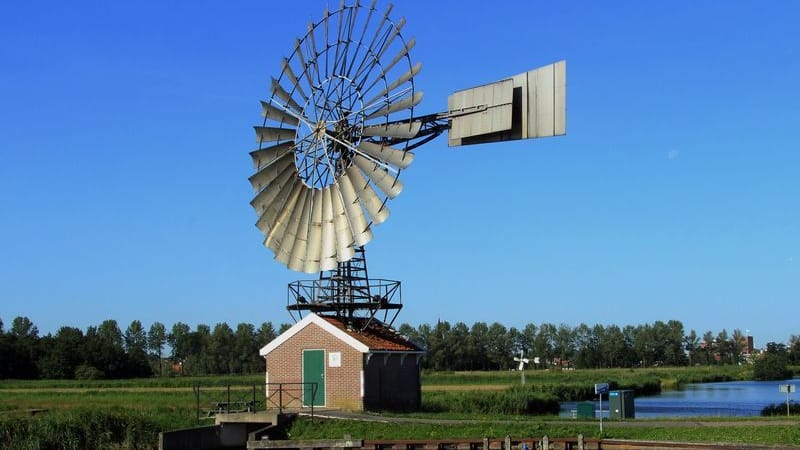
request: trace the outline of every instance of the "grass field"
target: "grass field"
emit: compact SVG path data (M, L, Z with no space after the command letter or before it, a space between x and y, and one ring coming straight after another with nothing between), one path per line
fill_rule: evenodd
M70 436L74 446L54 448L105 448L110 440L92 447L90 440L100 437L113 440L118 448L151 448L155 446L157 431L189 427L196 425L196 400L192 386L202 384L201 409L212 399L228 394L223 387L229 383L240 387L232 391L233 396L249 396L248 386L263 384L263 374L239 377L198 377L125 380L72 381L58 380L28 381L0 380L0 448L49 448L44 445L26 447L12 436L39 436L43 439ZM500 413L445 411L401 416L431 419L470 419L454 424L406 423L394 424L355 422L298 420L289 431L292 438L337 438L346 434L361 438L431 438L521 436L574 436L580 433L590 437L599 437L596 423L565 422L554 416L513 416ZM595 382L609 382L619 387L645 389L670 389L689 382L747 379L750 375L748 368L732 367L710 368L682 368L590 370L562 372L526 371L526 387L532 390L534 396L554 396L560 400L578 399L590 392ZM666 426L661 424L641 427L608 427L603 437L618 438L715 442L740 442L800 445L800 420L787 425L777 420L755 418L759 426L752 426L753 419L722 419L719 426ZM423 373L423 404L457 404L458 396L499 394L520 383L519 372ZM47 410L34 416L28 416L27 410ZM113 431L94 430L86 427L106 427ZM463 397L460 403L470 403L472 399Z

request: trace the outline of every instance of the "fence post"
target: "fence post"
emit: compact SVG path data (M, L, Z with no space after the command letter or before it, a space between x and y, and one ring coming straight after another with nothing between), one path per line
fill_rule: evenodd
M578 450L583 450L585 449L584 436L581 434L579 434L578 437Z
M485 437L483 439L483 450L489 450L489 438Z
M196 403L196 423L199 423L200 419L200 385L196 383L193 387Z
M227 396L226 409L226 413L229 413L230 411L230 385L227 385Z
M255 413L257 409L256 404L256 387L255 382L252 386L252 413Z
M278 385L279 401L279 405L278 403L279 409L279 413L281 413L282 415L283 409L282 395L283 391L283 385L284 384L280 383Z

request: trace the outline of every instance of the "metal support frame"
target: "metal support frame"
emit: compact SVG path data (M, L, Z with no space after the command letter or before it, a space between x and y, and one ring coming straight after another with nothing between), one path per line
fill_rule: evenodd
M401 285L399 281L382 279L370 279L368 275L364 247L356 247L356 254L351 260L339 263L335 270L321 272L318 280L300 280L288 284L288 298L287 309L295 321L302 319L304 312L312 312L323 315L332 315L352 326L357 326L362 330L367 328L373 320L378 320L391 326L402 308L402 300Z

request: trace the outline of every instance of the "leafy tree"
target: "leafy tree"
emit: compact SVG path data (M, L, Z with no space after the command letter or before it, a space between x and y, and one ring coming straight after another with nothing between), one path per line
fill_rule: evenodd
M121 378L127 376L128 362L127 356L123 347L123 336L115 320L105 320L97 327L88 327L86 334L86 355L87 363L102 372L105 378Z
M700 349L700 339L697 335L696 331L693 328L688 335L684 339L684 345L689 354L689 364L694 365L699 362L698 359L698 352Z
M258 353L259 347L256 338L256 332L254 326L248 323L239 323L233 337L233 344L230 356L234 358L232 370L235 373L253 373L263 369L262 360Z
M4 360L3 364L9 364L8 370L11 377L27 379L38 377L36 362L38 358L39 338L38 333L38 329L28 317L17 317L13 319L11 328L8 333L7 345L11 346L11 358Z
M147 346L158 362L158 372L159 376L163 376L164 372L163 367L163 349L167 339L166 328L161 322L154 322L150 328L147 337Z
M128 365L125 376L132 377L143 377L152 375L150 364L147 357L147 333L139 320L133 320L124 333L124 338L125 348L128 360Z
M191 330L188 324L178 322L172 325L171 331L167 336L167 343L171 346L173 360L182 361L188 357L191 351Z
M755 380L782 380L790 378L792 374L791 370L788 368L789 358L788 352L785 345L771 342L767 345L765 353L755 360L753 371L753 375Z
M290 328L291 328L292 325L288 323L283 323L279 326L279 330L278 335L282 334Z
M489 326L484 322L477 322L472 325L467 342L467 353L469 361L468 366L470 370L487 370L489 367L488 356L487 358L489 343Z
M84 337L83 333L80 329L72 327L61 327L54 337L47 337L46 341L42 341L43 354L39 361L39 368L41 376L48 379L72 379L76 377L75 371L77 367L83 363L86 359Z
M273 326L272 322L265 322L260 325L256 338L257 340L257 345L259 349L269 343L276 338L277 335Z

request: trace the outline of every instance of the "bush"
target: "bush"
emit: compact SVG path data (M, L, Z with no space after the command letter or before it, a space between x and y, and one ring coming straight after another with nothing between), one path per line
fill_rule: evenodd
M105 450L110 449L129 450L154 448L157 444L158 427L142 414L126 412L102 412L86 410L78 410L67 413L46 413L31 417L18 417L0 421L0 450L43 449L88 450Z
M79 366L75 369L75 378L78 380L96 380L104 378L104 373L100 370L90 365L83 364Z
M503 391L459 391L437 392L424 392L422 399L422 410L428 412L475 413L515 415L532 415L559 414L559 401L552 395L537 393L533 387L516 386Z
M777 404L772 404L764 408L761 412L761 416L786 416L786 403L775 403ZM800 414L800 403L799 403L790 400L789 404L790 408L789 409L791 415L796 415Z
M760 380L764 381L769 380L784 380L792 377L792 372L788 367L788 362L785 356L778 354L771 354L767 353L755 361L753 371L753 376L755 380Z

